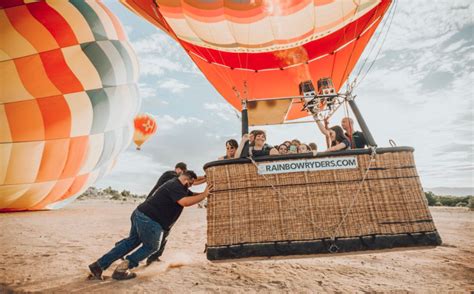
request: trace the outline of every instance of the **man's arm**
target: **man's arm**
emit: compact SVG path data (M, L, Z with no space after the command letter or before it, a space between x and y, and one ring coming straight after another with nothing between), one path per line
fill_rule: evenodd
M184 197L177 201L178 204L184 207L192 206L193 205L198 203L207 197L212 190L213 189L213 185L208 185L204 191L204 192L201 193L193 196Z
M204 176L200 176L195 180L194 181L194 185L198 185L202 184L206 182L206 177Z
M234 158L240 158L244 149L245 145L249 140L249 136L248 134L244 134L242 137L241 141L238 148L237 148L236 152L234 156Z

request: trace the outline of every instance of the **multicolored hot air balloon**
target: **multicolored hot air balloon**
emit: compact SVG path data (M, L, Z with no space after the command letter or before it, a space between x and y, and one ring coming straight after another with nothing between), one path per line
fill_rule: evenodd
M237 109L241 110L241 99L256 100L264 98L297 96L300 82L311 80L315 82L322 78L331 77L337 92L344 84L388 8L392 0L297 0L199 1L138 0L119 0L128 8L164 31L177 40L208 79L224 98ZM281 114L280 122L299 118L308 115L300 100L294 100L291 106Z
M140 104L137 86L138 68L136 57L126 38L123 28L115 16L99 1L36 1L2 0L0 6L0 211L15 211L59 208L71 201L85 189L110 170L118 154L129 145L133 131L132 120Z
M135 132L134 130L133 140L137 147L137 150L141 150L141 145L151 137L157 130L157 126L155 118L149 114L140 114L135 117L134 122L134 126Z

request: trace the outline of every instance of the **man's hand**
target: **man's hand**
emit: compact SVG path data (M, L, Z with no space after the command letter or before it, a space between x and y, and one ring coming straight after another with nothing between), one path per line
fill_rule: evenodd
M248 141L249 141L249 135L247 134L246 134L242 135L242 137L241 142L244 143Z
M204 197L208 197L209 194L213 192L213 188L214 188L213 184L208 184L205 190L204 189L204 193L206 196Z

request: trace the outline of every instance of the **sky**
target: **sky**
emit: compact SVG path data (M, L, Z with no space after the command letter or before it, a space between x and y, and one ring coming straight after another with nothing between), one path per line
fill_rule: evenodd
M368 65L375 59L373 66L355 90L357 103L378 145L389 146L388 140L393 139L398 146L411 146L415 148L415 159L423 187L474 187L474 59L474 4L469 0L458 1L400 0L396 3L394 19L379 53L378 49L384 36L380 38L368 61ZM158 132L137 151L133 143L120 155L112 172L97 182L96 187L111 186L115 189L131 191L140 194L147 194L163 171L172 169L176 163L182 161L199 174L204 174L203 165L225 154L225 141L232 138L240 140L240 121L237 112L225 101L200 72L177 42L145 20L132 13L115 0L104 0L105 4L118 16L126 31L140 63L140 74L139 87L142 100L140 112L154 114L158 125ZM298 138L303 142L315 142L320 146L324 146L324 139L314 124L299 124L262 127L267 133L267 143L278 144L288 139ZM339 110L330 124L338 124L344 113ZM370 42L365 53L374 45ZM366 58L366 54L360 59L359 64Z

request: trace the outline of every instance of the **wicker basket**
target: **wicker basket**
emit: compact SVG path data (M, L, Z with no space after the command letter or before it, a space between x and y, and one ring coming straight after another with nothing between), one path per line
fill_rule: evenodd
M304 160L303 156L297 154L294 158L268 157L253 162L247 159L232 160L209 163L205 167L208 183L214 184L214 192L208 199L207 221L208 227L207 242L208 250L207 255L209 260L262 256L323 253L414 246L439 245L441 241L430 215L413 159L413 148L379 148L375 156L370 154L369 150L358 150L334 153L318 154L317 158L333 158L339 156L349 156L357 157L357 168L297 172L263 175L258 175L256 164L285 160L299 161Z

